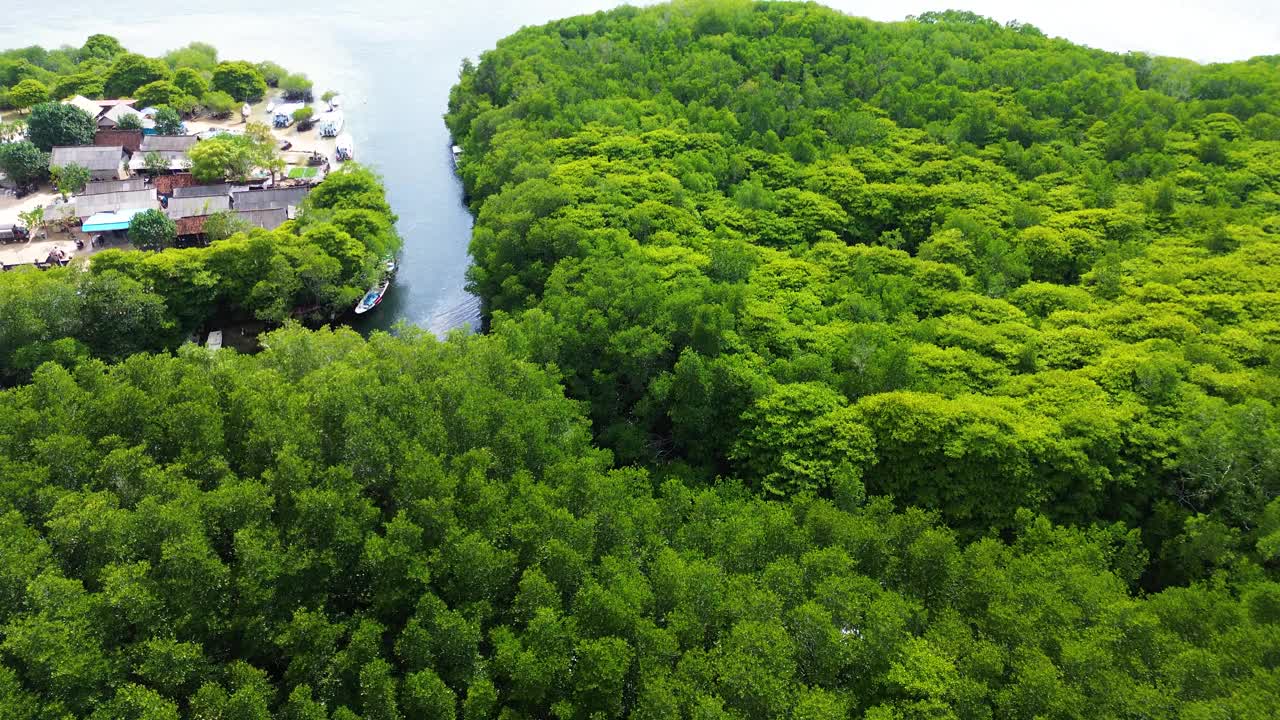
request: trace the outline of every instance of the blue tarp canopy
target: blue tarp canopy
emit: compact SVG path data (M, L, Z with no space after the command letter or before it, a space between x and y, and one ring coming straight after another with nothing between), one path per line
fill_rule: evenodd
M134 215L145 212L145 208L137 209L98 213L86 219L82 225L82 231L88 233L127 229Z

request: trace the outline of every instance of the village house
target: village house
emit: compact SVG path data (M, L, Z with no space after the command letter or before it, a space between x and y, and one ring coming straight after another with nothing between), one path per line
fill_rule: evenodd
M96 181L88 183L78 196L142 190L146 189L146 182L144 178L131 178L123 180L114 180Z
M154 187L137 190L128 190L76 196L61 214L70 214L77 218L84 219L102 213L139 209L154 209L158 207L158 200Z
M230 198L232 192L238 187L227 183L218 183L220 184L200 185L173 188L172 196L179 198L223 196ZM245 186L238 186L242 188Z
M117 146L123 147L125 151L131 154L136 153L141 146L143 135L142 130L98 129L95 135L93 145L106 147Z
M186 153L199 141L196 135L145 135L141 140L140 151L144 153L155 151L160 152L179 152Z
M269 231L277 228L291 218L289 211L283 207L259 210L237 210L236 215L241 219L256 227Z
M53 146L50 162L51 169L71 164L79 165L89 169L91 180L116 180L127 176L124 172L124 147L118 146Z
M96 119L108 108L100 101L92 100L81 95L76 95L63 101L63 104L74 106L86 113L92 118Z
M154 122L145 119L139 111L123 103L119 103L109 108L101 115L97 119L97 124L100 129L113 129L117 128L121 119L127 115L133 115L137 116L144 129L149 126L154 127Z
M189 149L197 143L198 139L195 135L164 136L158 135L144 135L138 151L134 153L129 161L129 167L131 171L136 172L147 169L147 161L149 156L158 155L164 159L169 171L182 171L188 169L191 164L188 154Z
M169 197L164 212L172 219L177 220L183 218L209 215L217 212L229 210L231 206L229 195L216 195L212 196L178 197Z
M233 204L236 210L286 209L300 206L311 190L307 187L291 187L287 188L242 191L233 193Z

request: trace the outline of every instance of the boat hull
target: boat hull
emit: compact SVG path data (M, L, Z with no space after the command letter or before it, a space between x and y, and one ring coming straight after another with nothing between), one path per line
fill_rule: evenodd
M357 314L364 314L376 308L382 301L390 284L390 280L384 280L364 295L353 311Z

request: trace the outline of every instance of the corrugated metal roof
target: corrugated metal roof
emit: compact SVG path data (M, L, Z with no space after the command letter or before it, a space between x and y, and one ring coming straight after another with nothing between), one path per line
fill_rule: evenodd
M311 189L306 187L287 188L236 192L232 197L235 210L256 210L276 208L286 208L290 206L300 206Z
M144 212L149 208L134 208L115 212L103 212L97 213L85 219L81 229L84 232L103 232L128 228L134 215Z
M92 195L115 192L135 191L146 189L146 184L144 178L131 178L126 180L96 181L88 183L83 192L79 195Z
M202 234L205 223L208 219L209 215L200 215L196 216L184 217L176 219L176 234L180 236Z
M142 152L157 151L185 152L195 145L198 139L195 135L177 135L173 136L147 135L142 138L140 149Z
M118 124L121 118L127 115L137 115L141 121L142 115L137 110L124 104L117 104L109 109L101 115L101 120L108 120L113 125Z
M196 184L193 176L189 173L179 173L168 175L158 175L152 179L153 184L156 188L158 193L165 195L171 195L176 194L176 189L181 187L183 188L193 186Z
M154 208L158 207L156 194L154 188L149 188L144 190L115 192L80 196L76 197L73 204L75 216L83 218L92 216L98 213L114 211L127 208Z
M169 199L166 210L168 216L174 219L206 215L230 209L230 197L224 196L184 197L173 197Z
M289 219L287 208L274 208L261 210L243 210L237 211L237 215L242 219L257 227L267 230L274 230Z
M99 146L123 146L125 150L132 153L138 150L141 144L143 135L142 130L104 129L100 128L96 131L93 144Z
M175 197L183 198L190 197L205 197L221 195L229 196L232 191L232 185L225 183L220 184L183 187L174 187L172 194Z
M53 147L50 163L51 167L58 167L69 164L78 164L92 171L101 171L118 169L125 153L122 146L64 146Z

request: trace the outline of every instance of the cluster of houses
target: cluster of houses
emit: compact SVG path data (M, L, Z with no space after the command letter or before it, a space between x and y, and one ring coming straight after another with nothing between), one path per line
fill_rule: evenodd
M48 207L49 220L79 221L81 231L91 235L126 231L133 216L148 209L160 209L176 222L179 241L196 242L202 238L205 222L215 213L231 211L253 226L271 230L292 219L310 189L306 186L263 188L265 180L253 184L198 184L190 173L189 151L201 138L196 135L169 136L154 134L154 129L131 130L118 128L119 118L131 112L146 116L146 110L135 111L127 101L89 100L78 96L66 101L94 115L99 126L92 145L53 147L51 154L51 169L73 164L87 168L92 181L66 203Z
M126 115L137 115L144 132L155 133L155 124L154 120L157 110L153 107L144 108L140 110L133 107L135 101L127 98L113 99L93 100L77 95L63 102L81 109L95 119L97 126L100 130L115 130Z
M81 221L81 230L92 235L126 231L134 215L150 209L160 209L175 222L179 240L190 243L203 239L204 227L210 216L222 212L230 212L253 227L271 230L296 217L297 210L310 191L308 186L260 189L226 183L206 185L197 184L189 173L158 176L151 184L140 178L90 183L84 192L74 198L74 213Z

